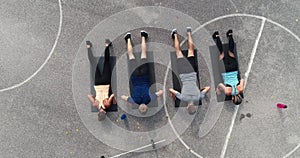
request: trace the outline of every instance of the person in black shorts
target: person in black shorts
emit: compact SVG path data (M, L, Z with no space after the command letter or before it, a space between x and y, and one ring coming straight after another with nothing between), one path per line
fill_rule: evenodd
M219 83L216 90L216 91L218 95L222 91L224 92L226 96L232 96L232 100L234 104L238 105L242 103L242 98L241 93L243 93L244 89L244 81L245 80L241 79L238 66L238 62L233 52L234 50L234 40L232 36L233 32L232 30L228 30L226 34L229 41L229 48L228 52L224 52L223 50L222 43L219 36L219 32L217 30L212 36L220 52L219 59L219 66L222 71L223 69L222 76L224 83Z

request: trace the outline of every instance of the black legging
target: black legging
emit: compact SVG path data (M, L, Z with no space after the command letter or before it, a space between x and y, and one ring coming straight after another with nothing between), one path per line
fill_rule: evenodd
M105 50L104 60L104 64L102 74L101 71L101 66L99 61L97 61L97 63L95 73L95 85L106 85L111 84L111 73L110 56L109 47L106 47ZM94 66L96 61L95 62L95 57L93 55L91 48L88 48L88 57L93 66Z
M227 50L225 53L224 51L224 54L223 63L222 60L220 60L219 65L221 67L225 66L225 72L239 71L238 70L238 62L235 57L233 57L229 56L229 54ZM234 41L232 36L230 36L228 37L229 43L229 52L230 50L233 54L234 48ZM217 46L221 54L223 51L222 43L221 41L219 37L218 36L215 40Z

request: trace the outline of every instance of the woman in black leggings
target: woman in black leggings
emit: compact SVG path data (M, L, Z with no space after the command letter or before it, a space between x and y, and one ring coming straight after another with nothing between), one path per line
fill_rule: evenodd
M99 109L98 116L98 120L100 121L104 119L106 115L106 109L110 107L113 102L115 103L114 94L112 94L112 93L111 87L110 89L112 69L110 63L110 56L109 47L111 46L111 42L107 39L106 43L104 59L104 64L102 74L100 69L101 65L100 64L93 55L91 48L92 46L91 42L87 41L88 57L93 66L93 68L96 64L95 79L95 85L94 87L96 92L96 96L91 95L88 95L88 98L92 104L95 108Z
M244 80L240 78L240 76L238 68L238 62L233 52L234 48L234 41L232 35L233 34L232 30L229 30L226 34L229 41L229 48L228 52L224 52L223 50L222 43L219 36L219 32L216 31L212 36L220 52L219 59L219 67L221 67L221 71L224 66L225 68L225 72L222 72L222 76L224 83L219 83L216 90L217 94L220 94L220 91L224 91L227 97L228 96L232 96L232 100L234 104L239 105L242 101L241 93L243 93L244 87Z

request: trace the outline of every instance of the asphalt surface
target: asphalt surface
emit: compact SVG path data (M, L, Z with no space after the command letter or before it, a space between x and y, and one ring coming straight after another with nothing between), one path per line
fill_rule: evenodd
M145 158L156 157L190 158L195 157L254 157L285 157L295 158L300 157L300 105L299 99L300 63L299 45L300 25L300 2L296 0L234 1L235 0L203 1L194 0L190 1L148 1L144 0L116 1L61 1L62 21L60 29L60 8L58 0L1 1L0 6L0 147L0 157L98 157L102 156L111 157L150 144L152 138L155 142L166 140L156 145L157 150L152 150L151 146L137 152L125 154L119 157ZM238 108L229 102L217 103L213 88L195 114L191 116L187 114L185 108L175 109L168 92L162 99L159 105L150 117L139 117L137 111L129 107L118 98L119 108L118 112L110 113L104 122L97 122L97 113L92 113L86 96L89 92L89 65L86 54L85 41L92 40L95 55L103 55L104 39L109 38L113 41L113 54L121 61L116 70L118 83L117 92L119 96L127 91L126 73L127 67L124 61L126 54L126 46L122 36L129 31L133 34L133 43L136 51L140 50L139 30L144 29L149 32L148 50L153 51L157 78L157 89L172 88L172 75L168 66L170 58L169 53L173 51L170 30L175 27L179 30L181 42L186 37L184 28L192 25L195 45L199 51L198 58L201 86L213 85L209 47L214 44L210 34L219 29L223 40L226 44L225 34L228 29L233 29L239 57L240 70L243 78L247 78L244 101ZM277 109L276 103L287 103L288 109ZM127 123L119 119L122 113L127 113ZM231 14L231 17L224 17L214 21L210 20ZM249 76L245 75L251 65ZM186 41L181 47L186 50ZM237 14L248 14L243 16ZM232 132L228 135L230 128Z

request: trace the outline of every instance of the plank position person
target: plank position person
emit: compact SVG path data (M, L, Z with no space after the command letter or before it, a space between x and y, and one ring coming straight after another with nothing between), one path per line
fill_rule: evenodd
M91 102L93 107L99 109L98 116L98 120L101 121L105 119L106 115L106 109L110 107L111 105L116 103L114 96L115 95L110 92L111 76L112 72L110 64L110 54L109 47L113 44L108 40L106 40L105 47L104 64L103 68L103 72L101 74L101 70L99 70L99 65L98 67L99 61L96 68L95 77L95 84L94 88L96 93L96 97L90 94L88 96L89 101ZM93 63L94 57L91 50L92 44L89 42L87 42L88 56L88 57L91 63L92 61Z
M160 90L155 93L149 94L150 83L149 74L149 66L147 62L146 45L146 40L148 36L148 33L142 29L141 34L142 39L141 46L142 48L141 59L139 60L136 59L133 53L133 49L131 41L131 34L127 33L124 38L127 44L128 55L129 59L129 70L133 72L130 78L131 82L132 82L133 88L131 95L131 97L129 96L122 95L121 98L126 101L130 103L135 104L134 103L139 105L139 112L144 115L147 111L148 107L147 106L151 101L156 99L162 95L164 91ZM138 67L139 63L140 61L140 67L139 65Z
M229 41L229 48L228 52L224 52L223 50L222 43L219 36L219 32L217 30L212 36L220 52L219 59L219 65L220 63L222 67L224 62L225 72L222 73L222 76L224 83L219 83L216 89L217 94L219 95L222 91L224 92L226 96L232 96L232 100L235 105L239 105L242 101L242 98L241 93L243 93L244 89L244 80L240 78L240 76L238 68L238 62L233 52L234 48L234 42L232 34L233 34L232 30L228 30L226 34Z
M182 88L181 93L171 88L169 90L173 98L175 96L182 101L186 102L187 103L187 107L189 114L194 114L196 111L195 103L199 103L199 99L203 99L208 91L211 90L209 86L199 89L198 90L197 79L197 74L196 72L197 68L197 64L194 55L194 43L191 34L191 28L187 26L188 46L188 54L186 59L182 52L180 48L180 44L178 38L177 30L173 29L171 34L174 41L174 46L176 51L177 61L177 65L180 79L182 83Z

